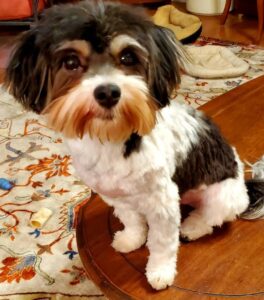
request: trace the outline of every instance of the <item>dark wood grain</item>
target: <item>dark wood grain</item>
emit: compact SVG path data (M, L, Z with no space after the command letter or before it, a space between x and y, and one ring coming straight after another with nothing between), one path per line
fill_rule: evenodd
M178 257L178 273L173 286L164 291L158 292L151 289L146 280L144 273L148 252L145 247L126 255L116 252L111 246L113 233L122 226L113 216L112 209L102 202L98 196L94 196L92 200L81 209L77 229L77 238L80 254L87 273L110 299L140 299L145 300L152 299L203 300L232 299L264 299L264 241L263 237L264 227L264 222L259 220L252 222L239 220L229 224L225 224L222 228L215 231L213 235L202 238L194 242L181 245ZM264 77L260 77L229 92L213 100L201 108L215 120L228 140L236 146L241 157L252 162L256 161L264 152Z
M262 34L263 30L264 20L264 0L257 0L257 4L258 18L258 33L257 40L260 41L261 39Z

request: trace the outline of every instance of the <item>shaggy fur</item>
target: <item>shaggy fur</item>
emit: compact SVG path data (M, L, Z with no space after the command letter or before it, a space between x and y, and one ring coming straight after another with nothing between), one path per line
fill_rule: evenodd
M249 198L243 175L243 166L235 150L229 146L211 120L190 107L170 101L170 97L179 82L178 61L186 59L184 52L170 31L154 25L142 11L128 6L87 1L76 5L55 6L45 12L39 23L24 35L14 53L7 71L6 85L11 93L26 107L39 113L45 113L51 126L64 134L76 169L82 180L96 192L110 205L114 207L114 212L124 225L124 229L116 233L112 245L118 251L126 253L141 247L146 241L150 252L146 270L147 280L157 291L171 285L177 272L176 265L180 234L191 241L213 232L213 226L221 226L223 222L235 220L241 213L250 214ZM181 225L180 203L191 205L194 209ZM260 200L254 210L263 211L264 201Z

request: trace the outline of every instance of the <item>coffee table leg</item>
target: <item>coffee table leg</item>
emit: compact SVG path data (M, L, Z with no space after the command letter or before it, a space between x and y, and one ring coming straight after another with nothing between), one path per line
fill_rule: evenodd
M257 0L257 4L258 18L258 33L257 42L259 43L261 39L263 29L264 17L264 0Z
M230 9L231 3L232 0L226 0L226 2L223 13L222 14L220 19L220 23L221 25L225 24L228 14Z

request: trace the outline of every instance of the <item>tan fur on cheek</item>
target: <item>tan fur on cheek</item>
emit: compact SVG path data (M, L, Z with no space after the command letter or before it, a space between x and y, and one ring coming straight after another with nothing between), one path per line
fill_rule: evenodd
M138 134L142 136L148 134L152 130L155 125L156 117L156 107L152 101L145 95L141 92L137 90L127 87L125 92L129 93L129 97L124 102L121 108L121 115L123 113L127 123L133 127Z
M46 116L48 123L48 125L56 131L62 132L67 138L79 137L83 136L85 124L87 120L93 117L91 101L87 96L87 94L82 93L77 90L73 90L64 96L58 98L52 101L46 108L43 112Z

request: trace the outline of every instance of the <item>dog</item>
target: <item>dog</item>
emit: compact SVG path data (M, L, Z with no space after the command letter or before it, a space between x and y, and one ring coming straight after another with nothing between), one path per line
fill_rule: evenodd
M85 1L78 4L67 4L47 9L37 24L22 35L8 66L5 84L11 94L28 109L46 115L48 124L57 131L63 134L73 159L73 163L81 179L108 204L114 207L114 213L124 225L124 229L115 233L112 245L116 250L125 253L138 249L146 242L150 253L146 268L146 278L154 289L159 290L172 285L176 274L176 265L180 236L191 241L213 232L213 227L234 220L238 217L259 218L264 215L264 200L259 201L260 193L249 192L259 187L263 196L263 182L245 182L242 164L235 149L228 144L213 121L201 112L170 99L180 81L180 64L187 58L182 47L170 30L155 25L142 9L116 3ZM193 207L188 217L181 223L180 204L187 204Z

